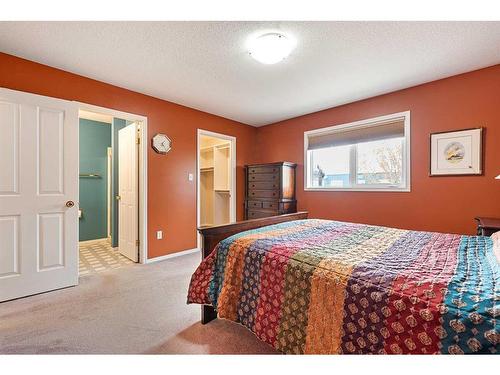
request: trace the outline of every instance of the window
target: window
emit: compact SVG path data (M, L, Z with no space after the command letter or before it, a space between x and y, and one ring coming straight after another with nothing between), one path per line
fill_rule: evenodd
M342 190L365 191L410 191L409 153L410 149L410 111L311 131L304 132L305 146L305 182L306 190Z

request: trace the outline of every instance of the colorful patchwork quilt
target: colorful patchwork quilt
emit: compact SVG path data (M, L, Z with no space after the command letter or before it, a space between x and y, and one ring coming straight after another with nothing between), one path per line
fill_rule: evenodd
M430 354L497 353L500 334L498 326L500 267L494 253L493 238L406 230L376 226L314 219L288 222L239 233L220 242L193 274L188 293L188 303L210 304L217 310L218 316L244 325L260 339L283 353L338 354L356 353L399 354L405 353Z

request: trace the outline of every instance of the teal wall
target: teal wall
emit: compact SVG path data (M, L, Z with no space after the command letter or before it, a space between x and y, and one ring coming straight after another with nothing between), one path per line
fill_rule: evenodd
M112 195L110 198L112 199L111 224L111 237L112 247L118 247L118 201L114 198L119 194L118 183L118 174L119 168L118 153L119 149L118 140L118 131L128 125L128 122L122 119L114 118L112 125L112 137L113 157L112 155L113 164L112 183L111 185Z
M105 123L83 119L80 119L79 130L79 152L80 160L79 164L80 174L86 174L91 173L100 175L100 178L80 178L79 206L82 211L82 216L79 221L79 240L82 241L107 237L107 148L111 146L111 125Z

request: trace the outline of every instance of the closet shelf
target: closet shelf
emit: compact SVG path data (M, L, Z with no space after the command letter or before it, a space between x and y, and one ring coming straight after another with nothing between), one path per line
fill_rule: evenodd
M203 152L213 152L213 150L214 146L207 146L209 147L204 147L200 148L200 151Z
M230 191L231 171L231 164L229 142L214 144L206 148L200 148L199 157L199 175L200 179L199 183L200 215L200 222L206 225L216 225L225 224L230 221L230 213L232 192Z

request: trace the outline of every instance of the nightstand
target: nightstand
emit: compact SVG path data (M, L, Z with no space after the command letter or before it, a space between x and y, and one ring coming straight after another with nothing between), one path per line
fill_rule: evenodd
M477 222L477 235L486 236L490 236L494 233L498 231L500 231L500 218L493 218L479 217L474 218Z

